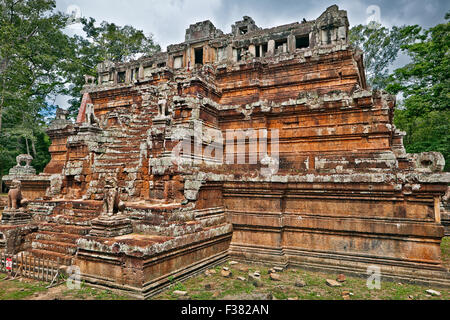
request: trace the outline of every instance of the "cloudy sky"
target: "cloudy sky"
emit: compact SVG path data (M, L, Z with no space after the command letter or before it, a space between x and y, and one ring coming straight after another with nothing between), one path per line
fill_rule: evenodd
M428 27L444 21L444 15L450 8L450 1L446 0L341 0L327 1L317 0L154 0L57 0L57 9L66 13L68 9L78 8L82 15L95 18L99 22L104 20L121 25L131 25L148 33L152 33L164 51L169 44L179 43L184 41L185 30L190 24L208 19L212 21L214 25L226 33L231 32L231 25L236 21L241 20L244 15L252 16L259 27L269 27L299 21L303 19L312 20L317 18L328 6L336 4L342 9L347 10L351 25L366 23L368 19L377 15L376 11L370 10L374 6L378 6L380 22L387 26L409 24L417 24Z
M316 0L125 0L56 0L58 10L67 13L75 11L80 15L95 18L99 24L103 20L121 25L131 25L136 28L142 30L147 34L153 34L154 38L161 46L164 52L169 44L183 43L186 29L193 23L210 19L214 25L226 33L230 33L232 24L236 21L241 20L244 15L251 16L259 27L265 28L295 22L300 22L304 17L308 20L315 20L328 7L334 4L338 5L340 9L347 10L351 26L359 24L365 24L369 21L375 19L386 26L410 24L417 24L428 28L444 21L445 12L450 11L450 0L336 0L332 1ZM54 103L64 108L68 107L67 98L59 95ZM70 34L80 32L80 26L73 25L66 31ZM397 65L404 65L407 61L407 56L398 58Z

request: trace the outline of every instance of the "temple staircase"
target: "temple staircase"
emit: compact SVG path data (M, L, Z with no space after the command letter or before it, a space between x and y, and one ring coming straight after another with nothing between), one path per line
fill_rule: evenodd
M38 223L38 232L28 235L28 241L31 245L27 253L34 257L55 260L59 260L61 264L67 265L71 265L74 257L77 251L77 247L76 243L79 238L88 234L91 229L91 221L99 216L101 211L102 201L60 201L62 202L42 203L32 203L29 207L33 215L34 222Z

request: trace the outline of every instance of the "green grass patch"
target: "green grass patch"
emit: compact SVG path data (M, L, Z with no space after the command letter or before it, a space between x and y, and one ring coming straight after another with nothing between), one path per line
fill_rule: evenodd
M209 276L201 275L190 279L182 283L178 283L164 292L152 298L156 300L163 299L178 299L170 293L177 289L188 292L189 298L193 300L204 300L229 298L246 299L254 295L263 296L270 294L276 299L282 300L290 298L297 298L301 300L344 300L343 291L351 292L350 300L450 300L449 290L405 283L381 281L381 289L368 290L365 274L360 277L347 276L341 287L329 287L326 283L326 279L336 279L338 274L328 274L297 269L287 269L280 273L281 281L272 281L269 276L267 267L245 265L241 264L231 267L227 264L213 268L218 272ZM243 265L247 267L249 272L260 271L262 287L255 287L251 282L238 280L239 275L248 279L248 273L240 270ZM224 265L229 267L233 274L232 278L224 278L220 273ZM426 289L432 289L442 292L440 297L427 296ZM443 251L449 251L449 237L443 240ZM306 282L306 286L301 288L294 285L297 280L302 280ZM205 283L213 284L212 290L205 290Z
M46 288L47 284L46 283L38 282L33 283L21 282L18 280L3 280L6 276L2 274L0 285L0 300L21 300L32 296L38 292L43 292L47 290Z

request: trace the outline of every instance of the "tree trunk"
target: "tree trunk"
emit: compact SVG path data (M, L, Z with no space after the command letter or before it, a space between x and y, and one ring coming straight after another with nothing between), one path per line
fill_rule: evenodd
M1 134L2 126L2 115L4 114L2 114L4 102L4 92L5 94L4 86L5 82L3 77L2 84L2 93L0 101L0 132Z
M37 156L35 144L34 140L33 139L31 140L32 146L33 156L35 160Z
M28 143L28 139L25 137L26 142L27 154L30 155L29 144Z

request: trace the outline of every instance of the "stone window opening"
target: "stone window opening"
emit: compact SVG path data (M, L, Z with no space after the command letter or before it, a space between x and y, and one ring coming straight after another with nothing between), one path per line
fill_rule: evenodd
M283 53L287 52L287 37L286 39L282 39L275 41L275 45L276 53Z
M266 42L265 44L257 45L256 46L256 57L264 57L266 54L268 50L268 45Z
M137 69L131 69L131 80L138 80L139 70L139 68L135 68Z
M166 63L164 62L160 63L158 63L157 66L159 68L164 68L166 65Z
M0 234L0 240L3 240L4 238L4 236L1 232Z
M241 27L239 29L239 33L240 35L244 35L248 33L248 27L246 26Z
M203 65L203 47L199 47L201 48L195 48L194 51L195 58L195 62L196 66L198 64Z
M124 71L122 72L118 72L118 83L125 83L126 77L126 72Z
M309 39L309 35L304 35L302 36L296 36L296 49L308 48L310 45Z

